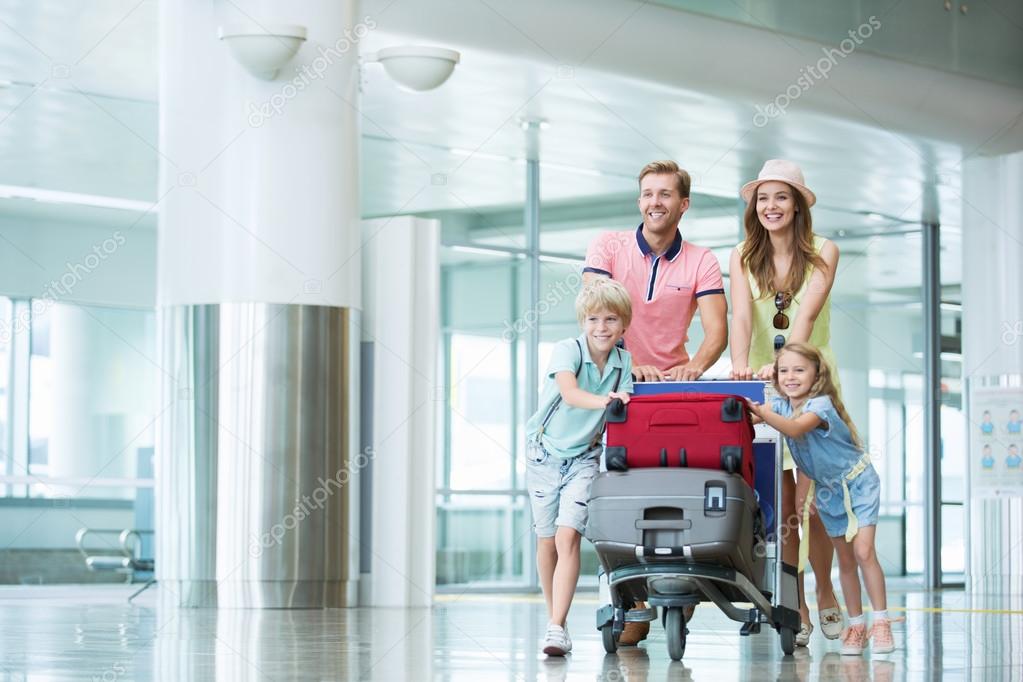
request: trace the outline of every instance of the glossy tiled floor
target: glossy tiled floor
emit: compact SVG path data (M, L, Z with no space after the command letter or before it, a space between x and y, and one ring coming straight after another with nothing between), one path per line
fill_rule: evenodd
M545 624L543 605L534 597L441 595L432 610L364 609L315 611L185 610L160 608L153 590L128 605L126 586L0 587L0 680L167 680L453 680L605 680L619 682L675 680L1018 680L1023 679L1023 611L1018 599L970 597L961 591L927 592L892 589L891 602L907 620L896 628L897 652L881 658L839 657L836 644L815 635L809 649L784 659L773 630L746 639L738 636L738 627L710 606L698 607L683 662L670 663L659 625L641 647L621 650L617 656L605 656L592 622L596 595L580 594L569 622L576 649L568 659L546 660L536 646Z

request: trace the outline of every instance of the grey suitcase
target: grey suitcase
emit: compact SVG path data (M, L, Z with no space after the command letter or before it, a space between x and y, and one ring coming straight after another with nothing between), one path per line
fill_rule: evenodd
M586 536L594 545L606 573L624 566L670 560L713 565L737 570L757 586L762 585L765 565L765 529L755 494L740 476L707 469L652 468L600 473L592 483ZM726 596L736 601L745 600L740 591L724 589ZM638 600L644 597L639 585L633 595Z

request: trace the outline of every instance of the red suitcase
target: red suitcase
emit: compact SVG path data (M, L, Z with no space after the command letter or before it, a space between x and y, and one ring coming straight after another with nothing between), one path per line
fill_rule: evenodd
M609 405L606 412L607 432L605 457L608 471L624 471L632 468L677 467L706 468L740 474L750 487L754 487L754 470L752 448L754 433L747 404L741 396L697 393L666 394L633 396L627 406L616 400Z

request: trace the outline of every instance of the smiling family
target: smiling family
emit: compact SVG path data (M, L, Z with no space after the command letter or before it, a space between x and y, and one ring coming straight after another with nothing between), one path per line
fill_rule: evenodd
M875 654L895 648L886 611L884 577L873 548L879 501L879 481L840 398L837 368L829 341L829 298L840 254L834 243L813 233L810 209L816 200L796 163L773 159L741 190L746 238L730 256L732 378L770 380L780 396L769 405L750 404L752 413L781 432L786 441L782 507L783 558L801 568L807 553L816 577L819 628L827 639L842 638L843 654L860 654L871 638ZM527 421L527 482L537 538L537 563L549 618L543 649L548 655L564 655L573 648L565 623L578 580L580 542L586 523L590 484L598 472L604 407L616 396L627 403L635 381L686 381L699 379L721 356L729 342L728 308L720 265L711 251L684 240L679 225L690 204L690 176L673 161L656 161L643 168L639 176L641 224L634 230L603 233L589 246L576 311L583 333L555 345L546 374L538 411ZM650 624L628 621L617 644L631 646L646 638ZM846 628L830 576L835 550L849 619ZM688 328L698 308L704 338L693 357L687 353ZM861 604L858 571L862 573L874 613L872 630L868 633ZM800 589L801 628L795 643L807 646L813 626ZM798 530L803 527L802 553Z

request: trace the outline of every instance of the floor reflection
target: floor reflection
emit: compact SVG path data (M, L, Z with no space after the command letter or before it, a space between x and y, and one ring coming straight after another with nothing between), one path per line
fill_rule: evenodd
M837 643L815 633L809 647L784 658L775 632L766 628L758 635L740 638L737 626L709 605L698 607L682 662L669 661L661 626L655 625L648 640L638 647L625 648L606 656L592 622L597 598L582 593L573 609L569 624L575 651L564 659L548 659L538 652L545 621L541 600L531 596L440 596L433 609L265 610L170 609L148 593L131 605L124 600L130 590L122 586L0 588L0 680L153 680L180 682L191 680L499 680L606 680L610 682L653 682L687 680L887 681L909 679L1023 679L1023 611L1019 599L951 591L892 590L891 611L907 619L896 627L897 651L881 657L842 657Z

